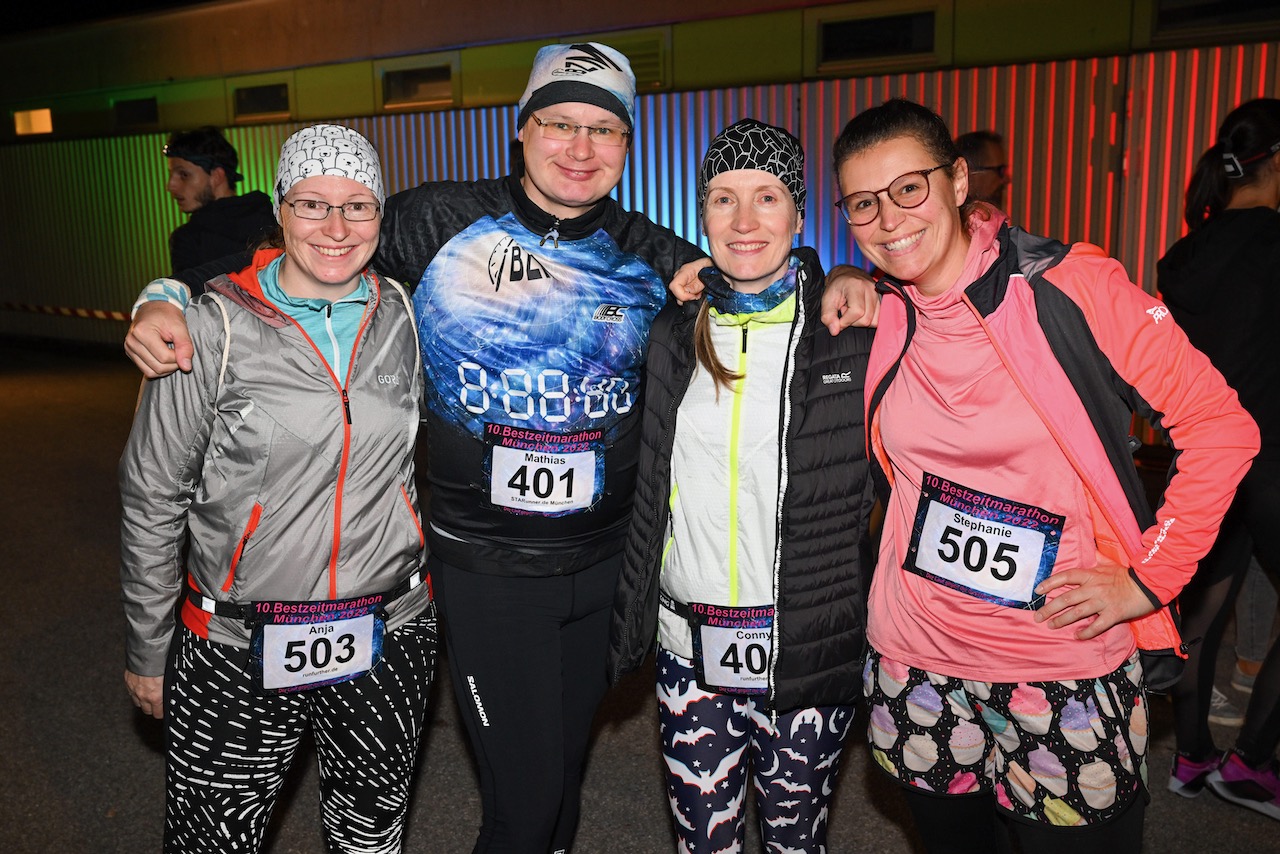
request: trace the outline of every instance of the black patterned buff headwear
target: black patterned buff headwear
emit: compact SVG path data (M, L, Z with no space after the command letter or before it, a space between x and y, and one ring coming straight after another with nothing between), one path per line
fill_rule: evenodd
M807 193L804 181L804 152L799 140L784 129L766 124L754 119L744 119L725 129L711 143L700 167L698 186L698 204L700 212L704 207L710 180L717 175L734 170L760 170L774 175L787 187L802 218Z

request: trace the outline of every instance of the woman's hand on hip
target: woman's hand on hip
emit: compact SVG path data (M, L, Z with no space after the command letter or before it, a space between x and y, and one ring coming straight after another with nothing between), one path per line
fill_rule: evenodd
M1058 629L1086 620L1090 621L1074 635L1079 639L1085 640L1098 636L1115 625L1147 615L1155 610L1152 602L1132 578L1127 567L1104 563L1088 568L1073 569L1053 574L1036 587L1036 593L1044 595L1061 588L1070 588L1046 602L1036 613L1036 622L1048 621L1051 628Z

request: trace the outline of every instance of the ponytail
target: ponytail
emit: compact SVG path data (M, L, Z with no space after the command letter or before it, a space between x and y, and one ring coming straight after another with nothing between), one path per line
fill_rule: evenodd
M742 374L732 371L721 362L713 344L711 336L710 301L703 299L695 322L694 339L694 348L698 364L710 374L715 387L717 402L722 388L731 388L732 384L744 378Z
M1190 229L1195 229L1223 211L1230 200L1232 191L1223 165L1222 146L1218 143L1209 148L1200 158L1192 174L1186 193L1184 219Z
M1202 155L1192 175L1187 189L1184 218L1189 228L1194 229L1215 217L1227 207L1237 189L1257 182L1263 173L1271 169L1272 156L1280 151L1280 98L1257 98L1241 104L1229 113L1219 129L1216 143Z

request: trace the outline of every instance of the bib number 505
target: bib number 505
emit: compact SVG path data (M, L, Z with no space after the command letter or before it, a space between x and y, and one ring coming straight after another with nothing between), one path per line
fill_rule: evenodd
M989 543L981 536L972 534L966 537L961 529L947 525L939 539L941 547L937 549L938 558L951 565L962 560L964 567L971 572L978 573L987 568L997 581L1008 581L1014 577L1018 568L1014 555L1019 551L1019 545L999 540L988 563Z

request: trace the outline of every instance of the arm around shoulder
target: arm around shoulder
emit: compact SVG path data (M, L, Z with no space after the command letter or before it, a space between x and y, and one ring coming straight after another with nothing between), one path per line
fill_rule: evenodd
M875 289L875 278L860 268L849 265L837 265L827 274L822 303L821 321L834 336L849 326L877 327L880 302L880 296Z
M123 345L127 355L148 379L162 377L176 370L191 371L193 346L184 315L190 292L180 281L161 279L153 282L144 289L134 307L133 319Z

